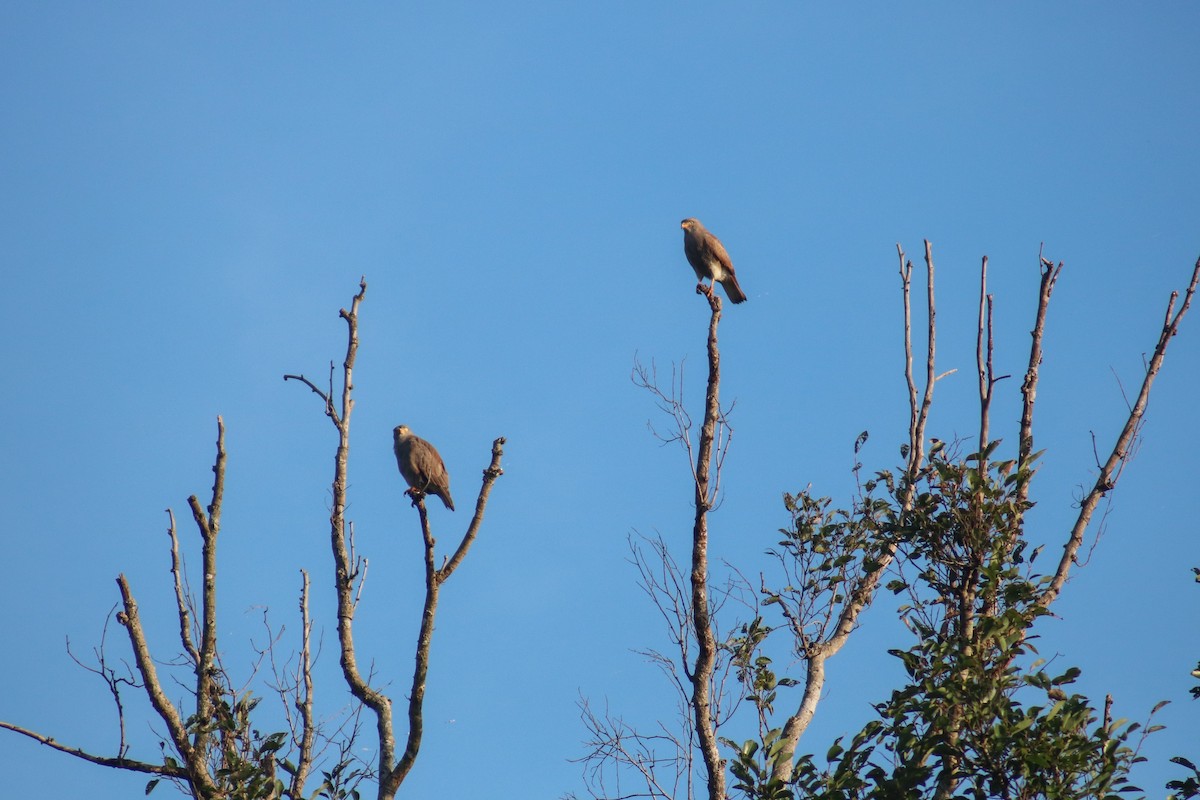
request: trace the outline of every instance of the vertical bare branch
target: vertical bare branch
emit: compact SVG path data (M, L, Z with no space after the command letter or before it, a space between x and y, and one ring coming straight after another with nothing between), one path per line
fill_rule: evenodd
M924 460L924 447L925 429L932 403L934 385L936 381L935 366L936 340L936 314L934 280L935 272L931 242L924 240L927 278L927 348L925 365L926 377L923 396L918 406L918 389L915 381L912 336L911 289L912 263L906 260L902 247L897 243L902 283L905 353L905 374L910 404L909 445L906 474L912 482L918 473Z
M1056 266L1039 252L1039 268L1041 274L1038 303L1033 330L1031 332L1032 343L1026 374L1022 384L1023 407L1020 425L1020 437L1018 459L1023 465L1033 453L1033 416L1040 368L1043 358L1043 342L1046 318L1050 298L1057 279L1063 268L1062 261ZM1019 491L1022 502L1027 498L1028 486L1022 486Z
M980 404L980 424L978 444L980 462L977 466L981 472L986 472L984 457L989 442L990 408L994 386L993 373L993 297L987 293L987 277L988 259L985 255L982 259L980 278L980 294L977 336L977 364Z
M395 752L391 700L370 686L358 666L353 636L355 566L347 547L347 523L346 518L350 425L353 408L353 370L358 349L357 312L367 289L365 278L360 280L358 293L353 297L350 310L340 309L339 315L347 324L347 347L342 370L342 387L340 409L334 402L334 389L331 376L328 394L302 375L284 375L284 380L299 380L323 400L325 411L338 433L330 517L331 546L335 568L335 586L337 598L337 625L342 672L353 696L375 713L379 743L378 768L380 775L388 774L394 764Z
M195 495L189 497L188 502L202 537L203 569L201 639L196 675L197 719L211 720L218 690L215 681L217 669L216 546L219 529L225 470L224 427L222 418L218 416L217 456L213 467L214 479L211 501L205 513ZM209 726L201 724L196 727L193 744L196 753L205 753L208 749Z
M925 260L927 268L927 347L925 388L921 408L915 415L911 429L915 435L910 444L911 449L910 476L914 478L923 461L925 429L931 407L935 382L936 322L934 267L931 242L924 240ZM910 495L915 489L910 483Z
M672 740L689 750L684 760L690 764L693 741L704 763L709 800L725 800L725 762L720 755L717 731L719 725L721 688L717 681L718 646L709 588L707 516L716 506L722 462L729 443L728 426L719 401L720 367L718 331L722 302L719 296L697 289L707 299L711 311L707 340L708 374L705 399L705 412L695 449L689 434L693 422L682 402L682 367L673 374L670 395L658 387L656 375L639 363L634 368L633 383L652 392L662 410L675 420L676 432L662 437L650 426L656 437L665 442L679 441L686 452L693 479L695 513L689 577L683 586L668 580L677 590L669 591L652 578L635 547L635 561L646 580L646 590L667 619L682 659L678 665L686 676L685 684L675 670L675 662L653 651L646 653L679 686L686 685L683 707L690 722L687 741ZM601 749L609 757L641 771L645 765L630 753L610 743ZM655 548L665 571L682 579L664 546ZM620 724L611 729L636 738L642 747L652 738L632 731ZM671 613L659 603L661 593L669 598ZM694 661L689 647L692 635L697 640ZM647 778L647 788L655 796L654 782ZM689 783L687 796L691 796L689 765L686 778ZM676 766L683 762L671 759Z
M347 323L347 350L343 361L341 402L340 409L333 404L333 386L328 394L323 393L301 376L301 380L326 401L326 411L338 432L330 521L331 543L334 558L340 662L344 677L353 695L375 713L379 748L379 771L382 776L391 770L395 757L391 701L384 695L370 686L358 667L353 637L354 598L353 591L355 573L347 547L347 525L346 518L350 425L353 408L353 370L358 348L357 313L368 286L362 278L359 291L352 299L350 310L340 309L339 316Z
M905 377L910 409L909 436L910 448L913 442L917 440L918 391L914 375L914 361L912 339L911 285L912 263L907 259L901 245L897 242L897 249L900 265L903 313L905 360ZM913 454L911 448L906 458L911 469Z
M707 551L708 545L707 515L713 504L709 489L711 461L720 411L719 402L720 363L717 335L718 325L721 314L721 300L713 293L708 295L711 312L707 345L709 372L704 416L697 454L691 581L691 604L697 642L697 655L691 678L693 690L692 701L698 740L708 779L708 795L711 800L725 800L725 761L720 757L712 709L711 685L715 667L716 641L709 612Z
M315 731L313 712L314 683L312 678L311 635L312 624L309 614L308 600L310 583L307 571L301 569L302 587L299 603L301 619L301 648L299 666L300 678L296 703L301 719L301 735L295 769L290 783L289 796L293 798L301 797L303 789L312 765Z
M439 578L435 560L435 541L432 535L423 497L417 501L424 546L426 592L418 636L413 677L410 691L408 714L409 728L405 749L396 768L389 773L381 774L380 798L393 796L413 766L418 755L423 734L423 707L434 624L439 595Z
M1180 323L1188 310L1200 280L1200 259L1198 259L1182 303L1176 313L1175 304L1178 299L1178 292L1172 292L1156 347L1147 365L1138 396L1107 460L1101 468L1094 485L1082 501L1079 514L1073 527L1054 576L1038 600L1046 608L1055 600L1062 590L1083 540L1085 531L1100 500L1115 487L1139 431L1148 403L1152 385L1162 365L1169 342L1177 334Z

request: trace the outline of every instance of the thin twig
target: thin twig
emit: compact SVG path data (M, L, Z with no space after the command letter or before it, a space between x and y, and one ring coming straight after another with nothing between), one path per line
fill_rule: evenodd
M75 663L87 671L100 676L105 682L116 705L119 734L117 758L124 758L128 752L129 746L126 740L126 732L123 703L120 692L121 684L140 689L141 685L129 672L129 677L118 677L114 668L108 667L106 651L108 625L116 605L105 618L99 646L92 649L97 663L96 668L84 663L71 651L69 637L66 642L67 653ZM126 670L130 669L126 663Z
M200 658L192 637L189 597L184 585L185 581L175 519L172 509L168 508L169 524L168 533L171 543L171 569L176 599L181 643L194 668L199 668Z

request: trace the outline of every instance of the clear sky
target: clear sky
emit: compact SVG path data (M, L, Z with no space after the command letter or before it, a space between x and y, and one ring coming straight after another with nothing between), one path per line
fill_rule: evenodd
M480 541L443 591L429 685L425 744L405 796L553 798L579 790L580 694L643 721L671 711L666 685L633 649L667 645L627 559L630 534L659 532L682 553L690 533L690 477L681 450L660 447L645 427L655 407L628 379L636 356L665 370L684 361L688 398L699 417L707 309L682 252L681 217L698 216L729 248L750 302L725 309L723 398L736 401L723 504L713 519L714 554L753 575L787 518L779 496L807 485L846 502L854 437L867 428L866 468L894 467L905 432L896 242L917 259L930 238L939 269L942 380L929 434L950 440L974 430L974 322L979 258L989 255L1001 374L1022 372L1036 295L1038 248L1066 264L1052 304L1038 418L1044 460L1030 536L1057 551L1100 450L1112 443L1173 289L1183 289L1200 249L1200 6L1193 2L1008 4L607 3L210 4L10 2L0 13L0 321L8 420L2 435L6 556L0 560L0 717L107 756L118 738L105 686L70 661L63 641L86 657L118 597L114 577L129 576L159 659L175 655L164 509L174 508L194 564L199 562L185 498L209 493L217 414L227 422L228 484L219 554L224 664L247 680L265 606L293 645L299 569L309 569L323 633L317 704L331 714L348 698L337 673L327 515L335 433L311 392L280 380L289 371L320 379L345 350L345 328L337 315L366 275L353 426L350 515L371 568L358 619L360 655L401 703L410 674L421 592L419 532L391 454L390 429L401 421L437 445L450 468L458 513L430 509L443 548L461 532L494 436L509 440ZM1168 353L1138 452L1111 503L1103 537L1039 632L1042 655L1085 670L1079 688L1135 720L1168 698L1136 782L1160 797L1171 754L1199 756L1200 710L1186 695L1200 650L1196 461L1200 308ZM831 664L827 696L801 748L823 753L834 736L858 729L902 672L885 650L907 641L882 605ZM11 797L139 797L146 778L94 767L0 731L0 774ZM157 757L151 710L128 695L133 756ZM994 433L1014 441L1019 380L1000 384ZM127 642L112 630L108 654L127 658Z

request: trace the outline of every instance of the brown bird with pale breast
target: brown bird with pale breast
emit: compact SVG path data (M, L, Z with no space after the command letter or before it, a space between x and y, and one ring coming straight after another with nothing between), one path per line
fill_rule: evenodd
M438 496L447 508L454 512L455 508L450 493L449 476L442 458L433 445L417 436L405 424L394 427L394 449L399 471L413 492L417 494L429 494Z
M698 219L688 218L681 221L681 227L684 232L684 248L685 254L702 286L704 277L712 281L705 292L711 296L715 283L720 283L731 301L735 304L743 302L748 298L739 285L730 257L717 237L705 229Z

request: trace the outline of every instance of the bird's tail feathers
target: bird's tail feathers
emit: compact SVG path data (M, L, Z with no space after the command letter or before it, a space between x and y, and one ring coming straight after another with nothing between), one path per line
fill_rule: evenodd
M741 303L747 300L747 296L741 288L737 280L736 276L727 276L721 283L729 299L735 304Z

